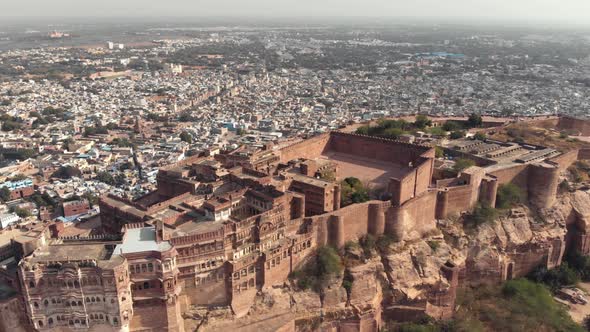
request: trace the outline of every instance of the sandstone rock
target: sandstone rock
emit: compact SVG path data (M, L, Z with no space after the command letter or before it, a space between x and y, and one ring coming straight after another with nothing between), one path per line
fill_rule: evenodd
M333 286L335 287L330 287L324 290L323 305L324 308L345 308L347 301L347 294L345 289L341 286L337 287Z
M587 192L581 191L577 191L573 194L572 201L572 206L576 214L576 218L577 226L581 231L586 232L590 232L590 196Z
M518 245L528 242L532 239L533 235L531 228L530 222L527 216L525 215L518 215L513 215L509 218L501 220L502 226L508 239L509 243L513 244Z
M357 306L369 304L375 305L379 304L381 297L381 290L382 288L379 279L383 270L383 264L378 260L373 260L365 264L354 267L349 270L353 280L350 295L350 303Z
M322 305L318 294L314 292L310 291L304 291L302 292L296 292L292 293L292 308L299 312L318 312L321 308Z
M425 289L439 282L447 282L440 274L440 267L448 261L463 256L452 249L444 242L440 242L438 247L435 253L426 241L422 240L407 246L405 249L390 255L384 258L384 267L393 292L394 299L398 301L405 300L420 300L426 298Z

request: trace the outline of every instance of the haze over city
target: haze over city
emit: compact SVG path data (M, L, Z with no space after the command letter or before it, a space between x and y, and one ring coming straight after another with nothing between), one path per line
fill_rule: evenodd
M494 332L498 331L589 332L590 323L590 0L503 0L215 0L0 0L0 332L187 332L191 331L362 332Z
M449 21L454 20L466 20L471 21L480 20L520 22L542 22L587 24L590 19L590 2L583 0L520 0L516 1L506 0L448 0L443 2L436 0L416 0L412 1L392 0L366 0L362 1L350 0L230 0L208 1L176 0L165 1L149 0L133 0L119 1L115 0L93 1L61 0L48 1L42 0L3 0L0 16L5 17L148 17L205 17L209 16L222 17L260 17L266 19L277 17L294 17L301 18L324 17L382 17L429 19Z

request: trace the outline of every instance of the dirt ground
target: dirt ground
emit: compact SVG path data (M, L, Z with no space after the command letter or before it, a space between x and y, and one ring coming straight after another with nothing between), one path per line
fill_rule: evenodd
M584 305L578 304L568 303L570 307L568 311L570 315L575 322L581 323L586 316L590 315L590 302ZM578 285L580 289L586 292L588 298L590 298L590 282L583 282Z
M388 185L390 177L400 177L408 172L410 169L391 163L378 161L360 157L350 154L331 152L329 152L322 155L320 159L325 159L337 163L339 168L337 180L340 181L348 177L355 177L372 187L385 187Z

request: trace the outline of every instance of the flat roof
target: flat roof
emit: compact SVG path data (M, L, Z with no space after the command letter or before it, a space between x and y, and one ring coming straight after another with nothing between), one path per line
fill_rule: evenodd
M77 243L75 244L54 244L46 246L35 252L31 257L30 261L34 263L37 262L72 261L101 260L110 260L112 252L108 250L105 244L97 244Z
M165 241L158 243L156 241L156 234L155 227L144 227L142 228L137 228L127 229L122 244L117 245L114 252L118 254L135 253L139 252L154 251L163 252L171 249L172 247L169 242Z

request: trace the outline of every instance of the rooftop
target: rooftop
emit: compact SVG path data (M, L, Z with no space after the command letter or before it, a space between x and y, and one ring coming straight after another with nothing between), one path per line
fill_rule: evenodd
M155 227L145 227L141 228L127 229L124 236L123 243L118 245L115 249L116 254L125 254L152 251L156 251L161 252L169 250L173 247L168 242L164 241L160 243L156 242L156 234Z
M35 252L31 258L31 263L38 263L62 261L78 261L101 260L109 260L112 255L112 250L109 245L92 243L76 243L74 244L51 244L42 248Z

